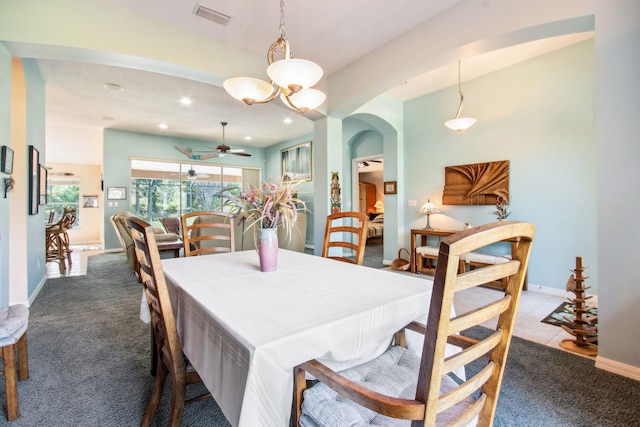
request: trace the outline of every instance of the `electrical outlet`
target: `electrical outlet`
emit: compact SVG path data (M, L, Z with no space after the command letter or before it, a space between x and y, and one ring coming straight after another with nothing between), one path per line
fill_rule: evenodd
M417 206L417 201L414 199L410 199L412 200L408 200L408 207L413 207Z

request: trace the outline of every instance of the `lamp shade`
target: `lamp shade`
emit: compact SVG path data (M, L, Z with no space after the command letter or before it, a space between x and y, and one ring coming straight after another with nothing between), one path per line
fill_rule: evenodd
M301 111L304 112L315 109L325 101L326 96L322 91L311 88L309 89L304 89L296 93L290 94L289 99L294 106ZM287 100L283 92L280 97L283 102L290 108L294 108Z
M444 123L448 128L459 132L467 129L473 125L477 120L474 118L459 117L461 118L457 118L449 120Z
M273 62L267 69L267 73L272 81L276 83L280 87L288 89L294 92L305 88L309 88L316 84L321 78L323 74L322 68L314 62L302 59L284 59Z
M421 208L418 212L418 213L430 215L430 214L434 214L439 213L439 210L429 199Z
M274 92L274 87L269 83L259 79L248 77L238 77L225 80L223 84L224 89L234 98L241 101L250 100L254 100L259 101L267 99Z
M383 212L384 208L384 204L383 201L379 200L374 204L374 208L379 212Z

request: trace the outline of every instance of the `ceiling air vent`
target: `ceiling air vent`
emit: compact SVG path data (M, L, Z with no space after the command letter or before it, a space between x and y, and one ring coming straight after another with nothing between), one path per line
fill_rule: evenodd
M212 21L218 23L222 25L226 25L230 21L231 17L228 16L205 7L198 4L196 4L196 8L194 13L199 16Z

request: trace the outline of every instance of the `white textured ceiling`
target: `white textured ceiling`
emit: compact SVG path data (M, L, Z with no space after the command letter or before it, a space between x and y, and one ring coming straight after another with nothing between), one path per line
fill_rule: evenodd
M227 144L263 147L312 132L313 122L281 105L279 100L263 105L247 106L233 99L221 88L214 85L164 74L95 64L47 59L37 59L46 87L47 144L70 144L74 134L83 135L106 127L155 134L162 134L206 141L220 141L222 137L221 121L230 122L225 131ZM316 61L329 74L424 22L459 2L459 0L385 2L366 0L291 1L286 3L285 18L286 35L297 57ZM203 0L199 4L230 16L230 21L225 27L194 15L198 3L193 1L153 0L110 0L111 2L164 22L217 39L266 56L267 47L279 36L279 3L274 0L257 2L248 0ZM580 41L593 34L581 34L554 38L502 50L465 60L462 71L464 81ZM407 82L386 94L404 100L457 84L457 64L450 64ZM65 161L54 157L62 149L48 149L48 161ZM104 88L104 83L114 83L123 87L122 92ZM182 96L190 96L194 102L187 107L178 103ZM14 51L20 55L20 44L13 44ZM157 128L160 122L170 126L165 130ZM68 132L69 127L86 131ZM286 118L293 120L288 125L282 121Z

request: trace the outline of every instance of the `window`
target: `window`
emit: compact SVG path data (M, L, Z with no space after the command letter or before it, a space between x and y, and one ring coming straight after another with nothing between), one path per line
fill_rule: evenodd
M47 218L50 218L50 212L55 212L54 216L52 217L54 221L58 221L62 217L63 211L65 207L75 207L77 216L72 228L79 228L80 220L80 180L77 178L69 178L54 176L50 176L47 180L47 203L46 208L48 213Z
M134 215L144 219L155 226L162 227L158 219L170 216L179 217L185 213L202 210L221 210L226 211L231 208L220 195L223 189L229 189L233 193L239 193L243 187L243 168L235 167L218 166L203 164L191 164L153 161L132 159L131 164L131 187L130 210Z

